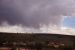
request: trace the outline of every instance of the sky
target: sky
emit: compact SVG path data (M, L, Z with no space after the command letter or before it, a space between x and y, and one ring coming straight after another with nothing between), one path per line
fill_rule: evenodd
M66 27L75 28L75 17L74 16L72 17L66 17L63 22L63 26Z
M59 30L62 26L65 27L69 27L73 28L75 27L74 24L75 26L74 21L75 17L72 16L75 16L75 0L0 0L0 31L3 31L10 32L14 29L13 33L14 32L19 32L19 31L23 32L27 32L25 31L30 32L40 32L40 30L42 30L46 32L49 32L51 29L51 31L56 29L56 30L58 33L57 29ZM64 17L67 16L67 18Z

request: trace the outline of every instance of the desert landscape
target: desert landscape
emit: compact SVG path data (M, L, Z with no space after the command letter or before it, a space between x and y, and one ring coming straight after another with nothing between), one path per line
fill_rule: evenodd
M39 33L35 33L37 34L33 33L29 34L31 33L2 33L4 32L0 33L0 50L74 50L75 46L75 36L70 35L66 35L54 34L48 34L42 33L43 34Z

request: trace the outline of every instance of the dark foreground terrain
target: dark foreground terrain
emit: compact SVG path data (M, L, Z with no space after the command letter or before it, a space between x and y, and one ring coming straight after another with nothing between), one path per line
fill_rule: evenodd
M0 50L75 50L75 36L65 35L54 34L50 34L42 33L43 34L39 33L30 33L32 34L28 33L0 33Z

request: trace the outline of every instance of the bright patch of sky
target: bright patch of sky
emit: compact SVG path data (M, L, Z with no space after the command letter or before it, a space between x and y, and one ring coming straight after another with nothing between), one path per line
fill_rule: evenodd
M75 28L75 17L66 17L63 22L63 26L66 27Z

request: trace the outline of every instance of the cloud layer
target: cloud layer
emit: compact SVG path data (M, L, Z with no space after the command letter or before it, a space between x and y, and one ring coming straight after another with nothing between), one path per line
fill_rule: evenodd
M8 22L10 25L14 25L21 24L27 27L32 27L37 28L41 25L39 24L44 25L50 25L48 24L60 26L62 22L63 18L63 16L69 16L74 15L75 7L75 1L73 0L0 0L0 24L4 22Z
M39 29L30 28L26 27L22 27L22 25L17 25L11 26L5 23L1 26L0 27L0 32L6 32L10 33L8 32L15 33L41 33L52 34L56 34L69 35L73 35L74 37L75 33L75 29L71 28L66 28L64 27L60 28L56 26L50 26L48 27L44 26Z
M62 23L64 19L65 16L74 16L75 12L75 0L0 0L0 32L22 32L22 33L26 32L30 32L45 33L51 33L64 34L71 35L75 35L74 33L75 33L74 31L75 29L67 28L69 29L61 29L60 26L64 24ZM35 28L39 28L40 29L35 29Z

